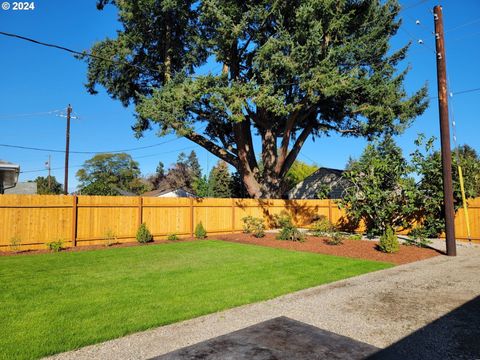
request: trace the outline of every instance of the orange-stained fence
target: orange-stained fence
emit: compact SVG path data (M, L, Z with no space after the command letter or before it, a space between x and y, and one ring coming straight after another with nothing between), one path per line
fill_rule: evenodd
M141 223L145 221L155 240L164 239L172 233L184 238L192 236L196 225L201 221L209 235L242 231L242 218L248 215L265 218L267 225L277 213L288 212L299 226L308 225L314 219L322 215L328 218L332 223L337 224L345 214L332 200L285 200L223 199L209 198L205 199L99 196L29 195L0 195L0 251L8 251L18 245L21 250L32 249L45 249L48 242L62 240L65 246L81 246L134 241L136 232ZM469 200L470 212L470 220L473 240L480 241L480 198ZM458 239L466 239L466 229L463 212L459 211L456 216L456 235Z

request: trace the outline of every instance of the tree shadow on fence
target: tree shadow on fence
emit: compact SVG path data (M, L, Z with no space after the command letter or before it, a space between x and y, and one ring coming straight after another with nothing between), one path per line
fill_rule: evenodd
M480 359L480 296L477 297L395 343L367 358L369 360L376 360L385 359L394 360L407 359L411 360L448 359Z

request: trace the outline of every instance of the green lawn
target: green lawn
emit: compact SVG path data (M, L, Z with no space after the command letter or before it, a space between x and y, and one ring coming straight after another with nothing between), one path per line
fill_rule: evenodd
M32 359L77 348L143 330L191 318L244 304L272 298L290 292L380 269L389 268L390 264L255 246L209 240L91 251L8 257L0 257L0 359Z

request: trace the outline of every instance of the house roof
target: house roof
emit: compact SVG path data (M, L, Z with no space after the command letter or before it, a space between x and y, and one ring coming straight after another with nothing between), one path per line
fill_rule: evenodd
M18 182L15 187L7 189L4 190L5 194L37 194L37 183L35 182Z
M178 188L168 187L166 188L153 190L148 192L143 193L142 196L151 197L158 197L171 192L182 191L187 194L194 196L194 195L182 188Z
M322 189L323 186L327 185L330 190L327 197L332 199L341 198L345 189L348 185L348 181L342 177L344 170L322 167L321 167L301 182L294 186L287 194L288 198L293 199L314 199L318 198L318 194Z

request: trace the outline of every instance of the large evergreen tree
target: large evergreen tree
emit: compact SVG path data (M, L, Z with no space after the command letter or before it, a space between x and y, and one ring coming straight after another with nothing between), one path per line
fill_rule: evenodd
M135 103L138 121L134 126L138 136L153 124L159 125L161 136L173 132L196 143L236 168L250 196L255 197L279 197L284 187L285 177L307 139L335 133L345 136L368 137L382 133L399 133L426 108L426 87L409 97L403 87L407 70L398 69L398 63L406 57L408 45L395 51L390 49L389 42L400 26L400 21L396 20L400 7L397 0L318 0L270 1L205 0L195 1L163 0L99 0L99 8L108 3L117 5L120 22L123 26L116 38L103 40L93 45L91 57L86 57L88 64L88 89L94 94L96 84L101 84L114 99L119 99L125 105ZM196 75L196 68L209 63L212 58L223 70L205 75ZM254 149L253 134L261 137L261 149ZM258 165L256 151L264 165L261 170Z

